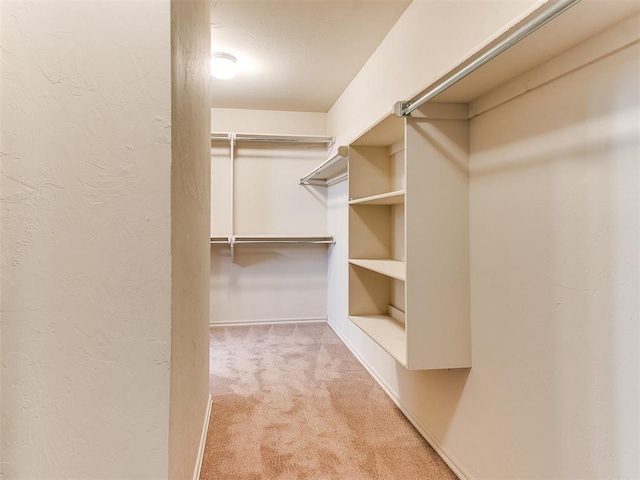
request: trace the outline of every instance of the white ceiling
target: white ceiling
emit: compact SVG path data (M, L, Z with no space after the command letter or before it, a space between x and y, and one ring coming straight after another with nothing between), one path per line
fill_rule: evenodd
M224 51L237 57L239 69L237 76L231 80L212 79L212 106L226 108L327 112L345 88L355 76L409 4L411 0L299 0L295 1L269 0L248 1L240 0L212 1L212 52Z

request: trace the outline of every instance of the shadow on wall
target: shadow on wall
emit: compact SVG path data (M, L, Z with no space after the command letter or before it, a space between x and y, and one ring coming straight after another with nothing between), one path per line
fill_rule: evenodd
M412 124L416 132L420 133L444 158L448 159L450 163L466 174L469 174L468 154L466 149L468 145L468 138L462 136L459 129L446 128L446 125L452 125L456 123L460 123L460 120L454 120L450 121L442 120L437 120L437 127L429 120L412 119Z
M478 410L484 420L477 426L495 435L493 449L511 458L494 475L501 476L518 469L533 477L608 478L640 474L633 452L639 451L637 426L629 426L627 417L638 418L638 266L638 230L640 217L638 116L640 97L637 87L638 63L628 50L538 89L472 120L472 158L471 169L473 370L470 379L474 384L476 374L491 403Z
M396 373L400 398L405 399L415 399L428 408L427 414L432 419L427 426L417 418L412 419L419 422L421 428L431 435L435 435L438 440L442 442L446 436L450 424L454 417L471 371L469 368L459 369L421 371L408 371L396 362Z
M235 251L234 260L232 264L240 268L257 266L264 263L270 263L282 261L303 262L308 261L308 256L316 257L321 256L325 253L327 246L305 245L300 244L281 247L265 246L235 245ZM219 268L219 262L223 261L231 263L231 253L229 245L212 245L211 250L211 274L215 273L217 268ZM295 270L292 272L304 277L304 271L300 270Z
M211 323L227 322L277 320L302 320L326 318L327 260L327 246L307 245L281 246L277 247L269 246L240 245L236 247L235 263L231 262L230 250L228 246L212 246L210 264L211 300Z

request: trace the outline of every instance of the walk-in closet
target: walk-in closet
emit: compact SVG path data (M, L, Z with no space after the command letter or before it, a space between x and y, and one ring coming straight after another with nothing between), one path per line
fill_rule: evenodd
M640 480L640 0L0 0L0 479L199 480Z
M427 479L432 478L491 479L640 478L639 370L640 255L640 2L633 0L492 1L396 1L393 21L330 105L303 110L287 104L241 101L227 79L213 81L211 126L211 386L213 410L201 478ZM220 2L213 14L212 43L216 49L250 24L231 21L234 12L251 18L251 7ZM305 9L290 5L292 17Z

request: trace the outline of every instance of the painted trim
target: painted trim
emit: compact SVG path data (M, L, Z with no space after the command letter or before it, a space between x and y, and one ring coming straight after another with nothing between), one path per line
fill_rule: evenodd
M244 326L269 325L280 324L307 323L327 323L327 317L301 317L299 318L269 319L261 319L233 322L210 322L210 327L221 327Z
M327 324L347 347L355 357L369 373L402 412L405 416L431 446L442 459L461 480L474 480L472 475L459 466L457 462L450 455L446 453L445 448L437 437L424 425L414 416L388 384L382 379L364 359L347 339L337 329L329 320Z
M199 480L200 478L203 459L205 449L206 441L212 408L212 397L209 393L207 408L205 414L204 422L202 430L201 438L194 471L193 480Z

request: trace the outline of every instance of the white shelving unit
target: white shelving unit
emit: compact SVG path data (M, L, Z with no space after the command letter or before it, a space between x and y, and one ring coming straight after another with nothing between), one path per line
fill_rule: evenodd
M350 320L407 369L465 368L470 366L468 203L468 121L454 119L440 120L389 116L350 145L349 174L349 312Z
M334 137L309 135L272 135L241 133L211 133L212 145L228 145L228 169L229 177L228 200L228 225L222 231L232 232L227 235L215 235L211 237L211 245L218 246L228 246L231 250L231 261L235 262L235 247L242 245L266 246L311 245L332 245L335 241L333 236L325 235L242 235L237 234L238 183L237 178L237 151L240 146L245 147L253 145L256 150L260 148L264 153L272 149L292 149L305 150L315 147L323 147L326 151L334 145ZM338 147L336 155L310 173L309 177L320 178L333 175L342 170L346 171L346 156L348 152L348 147ZM217 225L221 219L219 215L211 225ZM244 174L246 178L252 178L245 167ZM250 217L253 223L258 223L259 217ZM275 162L283 160L279 157L271 157ZM262 158L269 159L268 155L262 153ZM301 191L295 191L296 195L300 195ZM252 209L244 208L245 212ZM286 192L283 197L287 197ZM293 188L290 192L297 189Z
M635 2L609 2L606 9L594 1L553 0L498 35L430 83L413 101L397 103L395 111L399 113L420 104L409 116L390 116L359 137L350 147L349 172L349 315L352 321L407 369L432 369L470 367L469 274L469 124L473 117L637 42L637 25L632 18L639 10ZM615 25L596 45L589 42L590 36ZM513 45L484 64L483 59L507 44ZM397 311L404 312L404 323L398 319ZM483 65L465 73L474 64Z

